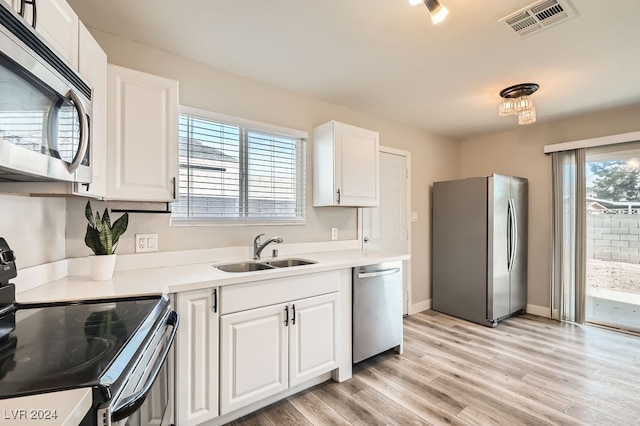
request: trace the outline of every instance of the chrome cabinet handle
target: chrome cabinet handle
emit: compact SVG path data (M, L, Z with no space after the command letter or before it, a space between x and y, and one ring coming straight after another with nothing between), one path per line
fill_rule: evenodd
M25 7L27 3L32 5L32 21L31 26L35 29L36 29L37 17L37 5L36 0L21 0L20 4L20 8L18 14L24 18L25 13L26 11L26 7Z

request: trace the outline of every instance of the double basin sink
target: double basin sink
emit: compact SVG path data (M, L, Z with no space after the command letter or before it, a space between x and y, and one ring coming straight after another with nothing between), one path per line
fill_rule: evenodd
M267 261L242 261L217 265L213 265L218 269L225 272L238 273L265 270L271 270L275 269L307 265L317 263L317 262L305 259L295 258L291 258L289 259L275 259Z

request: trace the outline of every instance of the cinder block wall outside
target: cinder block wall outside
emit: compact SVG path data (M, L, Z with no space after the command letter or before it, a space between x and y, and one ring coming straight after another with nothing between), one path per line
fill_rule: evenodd
M640 264L640 215L634 214L587 214L587 258L624 262L629 263Z

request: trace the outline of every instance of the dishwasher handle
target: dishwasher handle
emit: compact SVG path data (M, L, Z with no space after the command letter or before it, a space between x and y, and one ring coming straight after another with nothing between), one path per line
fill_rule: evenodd
M396 268L386 269L387 270L382 270L371 272L359 272L357 276L358 279L370 278L377 277L394 274L400 272L401 268L397 267Z

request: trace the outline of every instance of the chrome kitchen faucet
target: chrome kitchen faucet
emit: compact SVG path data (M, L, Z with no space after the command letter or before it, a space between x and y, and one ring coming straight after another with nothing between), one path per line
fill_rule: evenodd
M273 242L278 243L282 243L283 241L282 237L275 236L268 239L268 240L261 244L260 239L261 235L262 236L266 234L260 234L254 238L254 260L260 260L261 253L265 247L269 244Z

